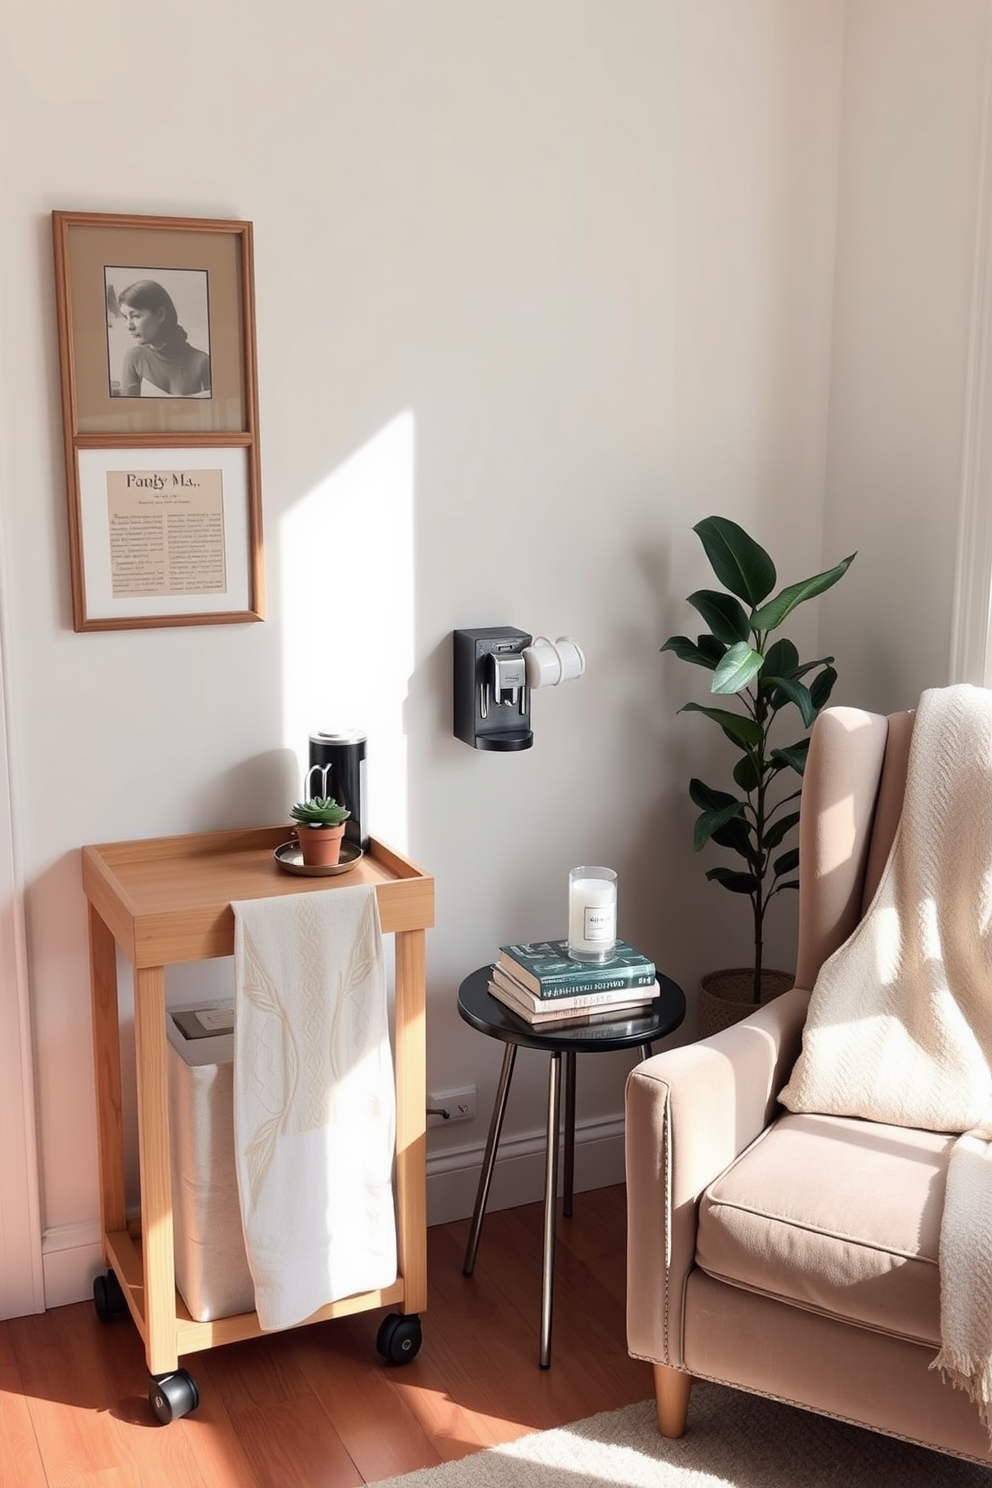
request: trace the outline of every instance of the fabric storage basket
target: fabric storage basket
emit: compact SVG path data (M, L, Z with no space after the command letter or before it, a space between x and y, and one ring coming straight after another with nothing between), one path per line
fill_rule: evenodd
M214 1027L233 1029L233 1009L217 1007L173 1010L166 1019L169 1044L169 1100L174 1221L176 1284L194 1321L204 1322L254 1310L254 1290L245 1250L235 1166L233 1118L233 1031L213 1032Z

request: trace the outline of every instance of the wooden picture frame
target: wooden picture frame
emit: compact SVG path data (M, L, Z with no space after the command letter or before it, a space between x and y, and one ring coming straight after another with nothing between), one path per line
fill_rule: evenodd
M262 553L252 240L249 222L54 211L52 216L74 627L75 631L256 621L262 618Z

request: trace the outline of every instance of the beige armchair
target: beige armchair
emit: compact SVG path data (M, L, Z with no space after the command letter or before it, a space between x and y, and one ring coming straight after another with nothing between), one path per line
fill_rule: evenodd
M814 727L802 796L799 944L796 987L734 1027L701 1042L657 1055L639 1065L629 1076L626 1097L628 1233L627 1349L654 1366L659 1430L672 1438L685 1431L693 1376L728 1384L986 1463L992 1462L989 1438L971 1401L929 1368L940 1344L938 1245L946 1166L954 1136L846 1118L788 1113L776 1100L799 1053L807 1000L821 964L850 935L871 901L891 845L905 786L913 714L883 717L848 708L826 709Z

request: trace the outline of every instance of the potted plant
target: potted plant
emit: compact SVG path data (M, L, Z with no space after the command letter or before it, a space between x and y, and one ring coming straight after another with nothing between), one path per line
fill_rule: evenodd
M804 773L809 737L773 748L770 731L781 713L796 709L807 732L830 696L837 676L832 656L803 662L792 640L774 635L798 606L836 585L857 555L853 554L828 570L777 591L777 572L770 555L735 522L713 515L694 525L712 569L725 590L699 590L687 597L708 628L694 641L682 635L671 636L660 649L712 672L711 694L739 700L737 710L688 702L679 711L699 712L717 725L738 754L732 773L736 794L691 778L688 793L700 812L694 826L694 847L698 851L711 842L744 860L738 868L722 865L708 869L705 877L751 900L754 941L753 966L704 977L701 1023L704 1035L736 1020L792 983L787 973L767 971L763 964L764 921L770 901L784 890L797 888L798 848L784 843L798 823L801 786L789 791L787 782ZM712 991L722 980L728 984L726 994Z
M351 813L330 796L317 796L297 803L291 809L290 815L297 824L297 836L305 866L333 866L339 862L345 822Z

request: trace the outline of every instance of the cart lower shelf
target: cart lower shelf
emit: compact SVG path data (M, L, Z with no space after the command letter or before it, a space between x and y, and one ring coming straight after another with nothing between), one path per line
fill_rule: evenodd
M125 1230L105 1236L105 1250L112 1264L105 1274L98 1275L93 1282L93 1302L100 1321L110 1322L130 1314L147 1349L148 1337L144 1309L143 1262L139 1243ZM175 1353L180 1356L245 1339L267 1335L254 1311L203 1322L193 1319L177 1290L175 1313ZM199 1392L194 1378L184 1367L149 1376L148 1396L154 1416L165 1425L190 1413L199 1405ZM422 1330L419 1313L391 1312L380 1321L375 1348L387 1363L399 1365L411 1362L421 1348ZM402 1277L388 1287L358 1294L329 1303L297 1326L303 1326L403 1302L405 1289Z

